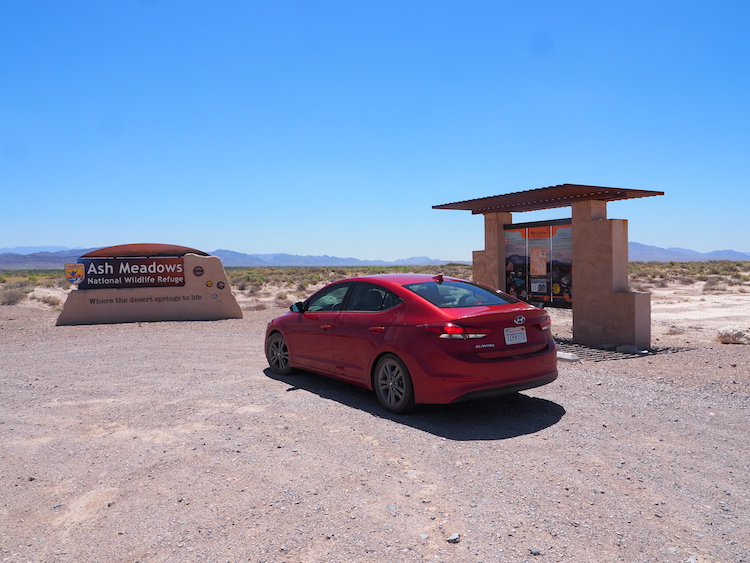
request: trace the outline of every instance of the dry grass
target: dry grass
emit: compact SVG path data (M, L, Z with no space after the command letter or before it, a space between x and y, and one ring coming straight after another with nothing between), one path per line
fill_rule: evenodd
M707 292L735 290L741 293L746 291L745 286L750 286L750 262L714 261L707 262L629 262L630 289L648 291L649 287L664 287L669 283L678 283L684 285L691 285L697 283L704 283L703 290Z
M231 267L225 268L229 280L233 287L239 290L254 293L265 287L269 286L294 289L300 292L307 291L310 286L320 286L341 279L349 277L387 273L430 273L471 279L471 266L460 264L447 264L439 266L401 266L379 267L255 267L241 268Z
M348 277L386 273L430 273L469 279L473 277L471 265L454 263L436 266L342 267L231 267L225 268L230 283L234 290L259 301L269 297L278 304L297 299L303 299L321 287L333 281ZM708 262L629 262L629 276L631 290L648 291L671 284L690 285L703 282L702 292L720 292L735 291L739 293L750 291L750 262L712 261ZM36 287L69 289L70 285L65 279L63 270L36 270L16 271L0 271L0 303L9 305L20 302Z

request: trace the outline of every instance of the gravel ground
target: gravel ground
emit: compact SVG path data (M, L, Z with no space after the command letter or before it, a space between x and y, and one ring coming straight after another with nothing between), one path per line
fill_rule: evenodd
M341 561L546 562L750 562L750 392L750 347L714 343L695 320L666 323L657 336L661 344L682 351L601 361L560 362L560 378L553 384L510 397L444 406L424 406L412 416L391 416L364 390L308 373L280 377L269 371L261 350L266 320L283 312L277 308L246 312L244 320L55 327L57 313L41 306L0 307L0 561L94 561L337 562ZM570 312L558 312L555 321L564 333Z

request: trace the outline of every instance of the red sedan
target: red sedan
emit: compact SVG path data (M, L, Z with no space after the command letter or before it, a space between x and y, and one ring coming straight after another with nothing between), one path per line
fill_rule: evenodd
M556 345L550 331L550 319L546 312L494 289L461 279L419 274L385 274L344 279L326 286L303 302L292 305L289 312L271 321L267 327L265 352L271 369L282 375L299 368L350 382L372 390L383 407L396 415L412 411L419 403L444 403L511 393L547 384L557 378Z

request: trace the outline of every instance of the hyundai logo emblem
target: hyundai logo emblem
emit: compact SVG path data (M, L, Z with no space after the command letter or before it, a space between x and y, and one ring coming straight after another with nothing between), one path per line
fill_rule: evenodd
M514 317L514 322L519 325L524 324L526 320L527 319L523 316L521 315Z

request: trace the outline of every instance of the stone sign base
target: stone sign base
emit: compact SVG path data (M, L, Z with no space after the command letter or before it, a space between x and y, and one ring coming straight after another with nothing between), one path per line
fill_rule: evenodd
M185 282L184 286L71 290L56 325L102 324L145 321L212 320L242 318L242 312L232 292L220 259L214 256L201 256L189 253L184 255Z

